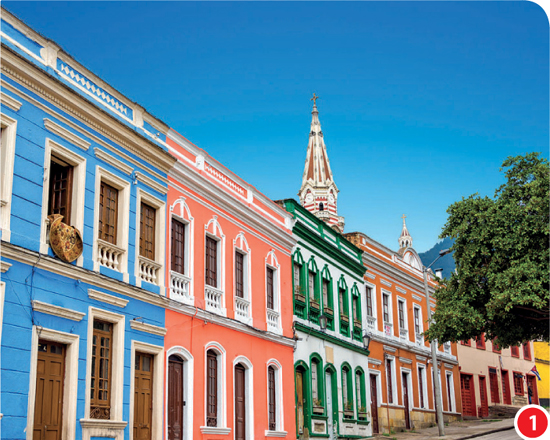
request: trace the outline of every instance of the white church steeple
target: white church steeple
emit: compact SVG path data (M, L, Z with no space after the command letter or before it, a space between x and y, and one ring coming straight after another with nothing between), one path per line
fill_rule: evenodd
M316 103L318 97L314 94L312 99L313 103L312 119L304 171L300 190L298 194L302 205L316 216L324 221L334 229L341 233L344 231L344 218L337 215L337 199L339 190L334 182L320 123Z
M405 248L412 247L412 238L407 228L405 220L406 216L404 215L402 216L403 222L403 226L401 234L398 240L400 249L401 248Z

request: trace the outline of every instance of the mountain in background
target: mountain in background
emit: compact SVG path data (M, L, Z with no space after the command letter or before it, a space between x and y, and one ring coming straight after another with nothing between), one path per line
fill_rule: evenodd
M450 248L453 244L453 240L447 237L435 245L429 250L423 253L418 253L424 265L427 266L433 262L438 256L441 250ZM431 269L435 272L435 269L442 268L443 270L443 278L450 278L451 273L455 268L455 263L453 257L453 253L449 253L451 254L446 255L438 260Z

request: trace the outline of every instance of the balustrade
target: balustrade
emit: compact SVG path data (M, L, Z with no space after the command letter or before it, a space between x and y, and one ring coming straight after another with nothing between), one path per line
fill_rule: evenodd
M121 269L121 261L122 257L125 253L125 250L117 246L103 240L97 238L98 254L98 260L99 264L111 269L118 271L122 270Z

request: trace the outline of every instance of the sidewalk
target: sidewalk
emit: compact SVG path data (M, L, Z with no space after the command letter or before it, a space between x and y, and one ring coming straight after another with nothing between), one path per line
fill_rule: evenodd
M445 436L441 437L438 434L438 430L437 426L412 432L410 431L394 433L388 436L384 435L376 435L377 439L416 440L431 439L460 440L464 440L477 437L499 431L514 429L514 419L510 418L495 422L484 422L480 420L470 420L451 423L445 427Z

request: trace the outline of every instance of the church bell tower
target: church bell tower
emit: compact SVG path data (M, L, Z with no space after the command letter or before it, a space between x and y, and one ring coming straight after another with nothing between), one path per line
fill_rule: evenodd
M301 205L317 217L322 220L339 233L343 233L344 227L344 218L337 215L337 200L339 191L334 181L320 124L318 115L319 115L316 104L318 97L314 94L312 99L313 103L312 119L304 171L300 190L298 194Z

